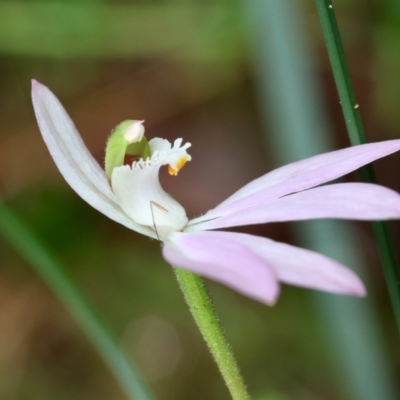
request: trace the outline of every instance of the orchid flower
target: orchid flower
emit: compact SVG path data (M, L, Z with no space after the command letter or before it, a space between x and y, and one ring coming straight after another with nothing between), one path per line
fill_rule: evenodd
M280 293L280 282L334 293L361 296L366 293L363 283L350 269L323 255L266 238L247 234L214 230L244 225L325 218L365 220L383 220L400 218L400 195L392 190L375 184L357 183L336 183L318 186L336 179L366 164L400 150L400 139L356 146L319 155L281 167L250 182L220 204L200 217L188 220L185 209L161 187L158 176L160 168L165 165L171 175L175 175L191 158L187 151L191 143L182 144L182 139L178 139L172 144L165 139L155 138L148 141L144 135L143 121L125 121L117 127L108 140L106 151L105 172L88 151L72 121L58 100L48 88L36 81L32 81L32 98L37 121L44 140L59 170L71 187L90 205L113 220L135 231L161 241L163 257L169 263L222 283L247 296L270 305L275 303Z

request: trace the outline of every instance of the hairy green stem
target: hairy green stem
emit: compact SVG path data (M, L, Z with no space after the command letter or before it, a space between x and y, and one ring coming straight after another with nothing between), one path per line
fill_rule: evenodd
M0 202L0 231L8 240L16 250L35 270L41 276L69 310L99 352L130 400L155 400L155 397L142 379L140 374L124 352L118 340L110 331L96 311L88 302L65 270L49 251L5 205Z
M200 277L190 272L175 267L174 271L180 286L193 317L219 368L225 382L231 394L233 400L249 400L250 398L229 344L225 336L219 320L214 309L212 302L208 294L203 281Z
M352 145L356 145L366 143L364 130L359 110L360 106L357 102L351 79L349 70L340 34L335 15L333 5L331 0L315 0L325 40L330 61L339 95L349 137ZM373 222L373 227L382 265L388 288L398 328L400 331L400 275L399 266L392 241L387 224L383 222ZM372 165L368 165L360 169L360 176L362 181L372 183L376 183L376 178Z

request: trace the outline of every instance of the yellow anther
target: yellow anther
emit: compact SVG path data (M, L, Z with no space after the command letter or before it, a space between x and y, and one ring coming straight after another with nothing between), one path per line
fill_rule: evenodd
M171 165L168 165L168 171L170 175L172 175L176 176L178 174L178 170L174 169Z
M168 171L170 175L178 176L177 175L178 173L183 167L186 163L188 159L188 157L182 157L182 158L178 160L174 167L170 165L168 167Z
M184 164L185 165L187 161L187 157L182 157L179 161L178 159L177 165L178 171L183 168Z

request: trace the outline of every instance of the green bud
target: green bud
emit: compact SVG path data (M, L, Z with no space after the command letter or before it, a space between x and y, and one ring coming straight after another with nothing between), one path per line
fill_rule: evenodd
M111 175L114 168L134 161L141 158L146 159L151 156L150 148L147 140L144 136L144 132L143 121L131 120L127 120L120 123L111 134L107 141L105 159L105 170L108 178L111 179Z

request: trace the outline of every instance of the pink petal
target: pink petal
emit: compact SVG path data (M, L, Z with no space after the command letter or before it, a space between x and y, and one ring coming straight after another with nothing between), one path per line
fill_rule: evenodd
M277 222L327 218L362 220L383 220L400 218L400 196L397 192L379 185L360 183L343 183L324 186L311 189L276 199L268 201L263 204L238 211L234 213L207 221L196 223L196 219L191 221L185 231L189 232L271 222Z
M293 285L335 293L352 295L363 297L366 293L365 287L359 278L349 269L335 261L321 254L308 250L281 243L265 238L246 234L230 232L208 232L213 235L208 237L210 241L218 241L224 239L229 241L233 241L249 249L260 257L266 262L268 266L273 268L278 279L282 282ZM251 261L247 259L244 264L247 268Z
M47 87L32 79L32 99L36 117L41 133L50 153L62 175L72 188L87 202L93 207L115 221L131 229L152 237L156 237L154 231L133 222L120 208L107 180L105 173L87 149L72 121L59 101Z
M400 150L400 140L390 140L381 142L361 145L352 147L319 155L283 166L254 180L240 189L235 193L224 201L214 209L209 211L204 215L198 219L199 222L210 218L228 214L233 212L265 202L265 201L303 190L331 181L357 169L366 164Z
M172 265L177 266L222 283L245 295L270 305L274 304L279 294L279 284L275 275L268 264L250 249L236 241L214 232L200 232L195 234L175 233L170 236L163 249L163 257Z

